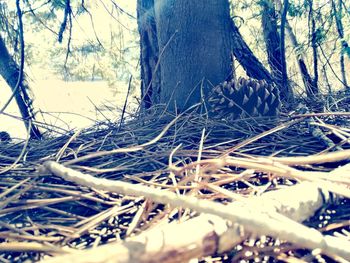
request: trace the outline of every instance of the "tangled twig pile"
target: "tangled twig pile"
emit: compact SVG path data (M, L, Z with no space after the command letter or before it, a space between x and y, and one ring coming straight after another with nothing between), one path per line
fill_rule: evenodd
M348 129L334 124L334 116L342 116L346 122L348 113L293 116L275 120L259 118L233 121L213 120L195 112L174 116L154 110L154 114L148 113L128 122L120 129L114 124L99 124L89 129L40 142L0 144L1 179L0 184L0 218L1 258L5 261L41 260L45 255L59 255L68 253L66 260L77 261L75 249L95 248L102 244L117 242L119 257L122 251L129 251L133 255L130 260L119 258L117 262L128 262L135 258L146 263L149 256L169 262L181 262L190 258L219 257L218 261L259 258L281 260L318 257L337 259L349 256L348 248L333 244L347 244L349 236L335 240L327 238L296 222L308 219L319 207L324 207L322 216L309 221L308 225L328 233L333 233L348 229L349 212L347 199L333 199L334 196L349 197L349 173L345 166L341 171L333 169L341 164L347 164L350 154L347 144L349 138ZM286 195L275 191L295 184L301 187L292 197L289 191L286 198L271 207L272 197L262 203L265 193L275 193L281 198ZM178 241L171 242L170 250L165 249L168 241L165 237L162 249L149 248L152 239L160 240L156 233L157 229L162 229L167 236ZM225 225L229 231L217 231L208 240L208 221L214 226ZM89 258L97 253L103 257L93 262L102 262L113 256L104 251L103 245L96 253L91 249ZM186 222L184 229L171 226L169 232L160 227L166 222ZM333 145L316 135L310 127L318 127ZM198 217L201 212L219 215L219 219ZM143 245L143 240L148 240L141 253L135 247L136 241ZM308 234L305 239L299 239L297 230ZM307 251L319 246L323 251ZM337 147L343 147L342 151L332 152ZM309 185L297 184L304 181L310 181ZM333 210L325 209L330 205L334 206ZM288 221L283 215L293 219ZM233 225L226 223L227 218ZM308 193L299 193L308 189Z

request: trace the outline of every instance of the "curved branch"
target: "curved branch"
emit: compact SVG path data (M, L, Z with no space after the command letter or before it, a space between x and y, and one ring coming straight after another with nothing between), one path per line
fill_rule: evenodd
M253 53L252 51L243 39L242 35L240 33L238 28L232 20L231 24L232 30L232 45L233 53L235 57L242 66L246 72L248 76L260 80L265 79L269 84L275 81L268 71Z
M63 34L67 26L67 22L68 18L71 13L71 11L70 0L66 0L65 4L64 17L64 18L61 24L58 36L58 42L61 43L62 43L63 38Z

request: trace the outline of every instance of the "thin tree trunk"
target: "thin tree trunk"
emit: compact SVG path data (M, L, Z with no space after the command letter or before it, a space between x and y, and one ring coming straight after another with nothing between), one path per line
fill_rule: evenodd
M38 129L34 123L35 119L31 100L27 91L29 88L24 79L16 91L16 86L19 75L19 68L17 64L11 56L8 51L4 41L0 35L0 74L4 79L15 94L15 99L19 109L25 125L28 130L31 121L32 123L30 133L30 138L40 138L41 135Z
M309 8L309 23L311 23L311 43L313 58L313 67L314 71L313 84L307 92L307 94L308 98L312 99L313 97L319 93L318 90L318 60L317 41L316 22L314 17L313 6L313 0L308 0Z
M160 76L159 53L158 43L157 36L157 31L154 13L154 0L138 0L137 3L138 28L140 37L141 54L140 55L141 77L141 101L143 109L148 109L153 105L159 103L160 91Z
M261 1L262 11L262 25L267 52L268 60L269 66L270 64L271 71L276 83L279 88L282 100L291 101L293 100L293 93L289 85L287 76L285 55L284 32L284 27L286 19L286 15L282 14L281 25L281 36L278 32L277 19L274 3L269 0Z
M233 53L238 62L239 62L246 72L248 76L260 80L265 80L269 83L273 83L274 79L268 71L253 53L249 47L243 39L243 38L233 20L232 22L233 44Z
M268 0L261 2L262 10L262 24L264 39L266 47L268 60L272 74L277 83L279 87L282 87L282 70L281 51L280 36L277 29L277 18L275 10L273 3Z
M346 49L349 48L348 43L345 41L344 36L344 30L342 22L342 0L338 0L338 11L335 2L332 0L332 7L336 23L337 32L341 42L340 62L340 69L342 77L342 81L345 88L349 88L349 84L348 86L347 81L346 75L345 68L344 54Z
M304 52L301 52L301 47L297 40L297 39L288 21L287 19L285 23L285 28L287 29L288 35L293 46L296 51L295 53L298 65L303 81L305 89L308 95L308 91L314 89L313 84L314 86L313 80L310 74L306 64L305 61L305 56ZM281 0L277 0L278 9L282 12L282 5Z
M289 85L288 80L287 70L287 66L285 54L286 50L285 49L285 29L286 19L288 8L289 2L288 0L284 0L283 10L282 12L280 30L280 40L281 60L281 66L282 80L282 84L281 97L285 99L286 101L291 102L293 101L293 94L292 90Z

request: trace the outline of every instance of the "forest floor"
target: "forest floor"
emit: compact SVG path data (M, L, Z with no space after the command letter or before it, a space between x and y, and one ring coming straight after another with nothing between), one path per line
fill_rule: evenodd
M206 210L214 209L215 204L227 205L305 182L312 182L332 195L308 220L303 220L306 227L315 229L324 235L334 235L346 242L350 240L349 171L341 176L329 176L340 166L347 167L350 159L350 125L349 98L343 93L321 105L315 101L316 108L309 108L309 112L302 106L300 111L285 112L277 119L259 118L230 121L212 119L194 110L175 116L155 108L144 114L138 113L122 125L118 122L99 122L92 127L39 141L29 141L0 143L0 262L40 261L50 256L73 255L77 250L92 249L104 244L124 243L127 237L136 237L169 222L184 222L197 217L203 209L199 200L211 201L213 205ZM176 257L167 257L168 262L181 262L192 257L199 258L197 262L236 262L240 260L268 262L309 262L315 260L326 262L342 259L327 250L315 252L311 245L297 244L285 234L280 240L273 227L261 238L262 229L255 232L250 218L246 222L237 220L252 233L222 252L217 248L209 253L205 248L196 253L182 246L193 233L178 232L178 248L172 243L171 253L176 253ZM96 182L86 174L106 180ZM121 192L110 190L116 181L115 187ZM231 217L242 218L243 213ZM346 259L348 247L342 256ZM161 258L161 249L156 254ZM284 228L293 227L285 223ZM289 197L297 199L301 196ZM153 262L144 260L139 262Z

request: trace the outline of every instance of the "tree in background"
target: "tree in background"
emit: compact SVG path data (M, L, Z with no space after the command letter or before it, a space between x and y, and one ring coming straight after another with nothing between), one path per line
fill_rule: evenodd
M269 0L261 0L260 3L262 10L261 14L263 35L264 35L264 40L266 47L267 58L270 69L274 79L281 92L281 97L287 100L292 100L293 96L293 92L289 84L287 77L286 65L285 52L285 48L284 27L286 20L286 13L281 12L284 14L281 18L280 26L278 26L278 16L276 12L275 6L273 2ZM284 6L285 11L288 7L288 1L285 1Z
M11 88L22 117L27 128L32 122L31 135L32 139L40 135L35 119L33 101L30 91L30 82L26 81L25 67L21 75L21 64L39 67L45 70L41 75L54 74L68 81L82 80L84 81L105 80L111 89L117 90L117 83L123 81L127 82L132 74L136 71L135 67L138 57L138 52L132 49L139 50L135 43L137 38L136 22L134 28L125 28L131 34L125 40L120 28L126 27L118 21L122 15L135 20L132 15L127 14L114 3L100 3L100 9L106 10L107 16L116 21L114 27L106 28L106 32L97 32L94 27L96 17L89 11L94 9L96 4L77 0L70 1L60 0L54 0L22 1L18 0L22 5L24 20L24 34L19 34L18 17L14 2L0 2L0 74ZM83 16L89 17L89 26L79 29L88 31L92 28L94 34L86 36L89 40L81 42L81 36L74 30L80 27L79 18ZM25 55L21 61L21 36L23 36L23 50ZM17 77L21 77L21 82L16 89ZM102 33L109 35L108 39L101 37Z
M33 36L38 35L44 39L40 44L30 40L28 47L31 55L28 59L34 63L39 64L43 63L39 58L49 57L51 63L48 70L67 81L83 81L106 80L112 89L117 89L115 83L118 81L128 82L130 75L135 73L135 66L138 60L137 33L136 25L128 27L136 18L122 9L112 1L50 0L52 1L36 1L34 2L26 1L26 6L29 12L27 17L33 27L33 32L30 32ZM103 30L98 25L98 19L100 19L102 10L104 12L103 17L105 18Z
M292 46L295 52L297 63L304 85L304 87L308 97L314 96L313 95L312 90L316 90L316 88L312 86L314 85L313 80L309 72L306 60L307 54L303 51L303 47L299 44L295 34L294 33L292 28L290 25L288 20L285 20L285 27L290 40ZM289 14L294 17L296 17L302 13L298 12L297 9L298 7L291 5L289 5ZM277 0L276 3L278 9L281 14L282 11L282 5L281 0Z
M344 13L343 12L343 6L346 6L345 5L342 0L337 0L337 4L334 0L331 1L333 15L335 19L336 29L337 29L338 37L341 43L340 58L340 68L342 80L343 84L345 88L350 88L347 82L347 78L345 68L345 55L346 53L349 59L350 57L350 48L348 43L345 39L343 20Z
M36 124L34 110L32 105L33 101L29 94L30 89L25 80L24 69L24 40L23 35L22 12L20 8L19 0L16 0L18 23L17 30L11 32L10 34L16 34L16 38L20 44L20 60L19 65L10 54L3 38L0 35L0 74L11 88L13 94L2 107L1 105L0 114L5 111L12 98L15 98L25 125L30 134L30 137L37 139L41 138L41 134ZM5 19L4 13L5 9L3 3L0 6L2 12L0 14L1 20L0 26L3 30L6 29L9 33L11 27L14 28L14 26L8 24L8 20Z

